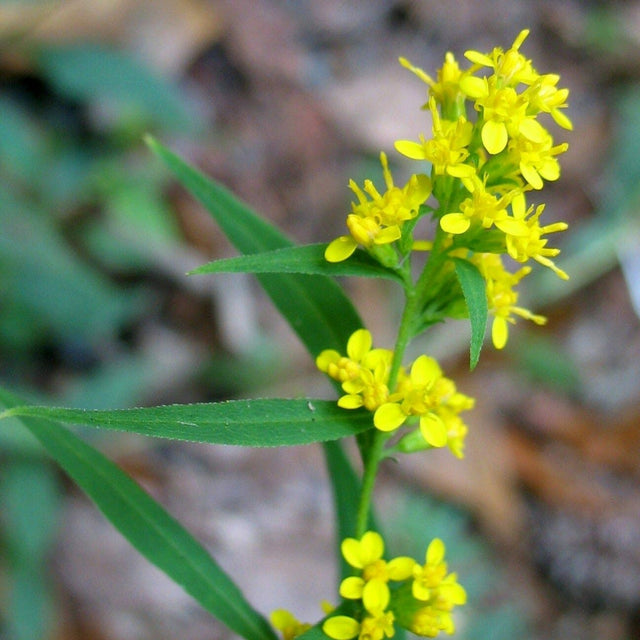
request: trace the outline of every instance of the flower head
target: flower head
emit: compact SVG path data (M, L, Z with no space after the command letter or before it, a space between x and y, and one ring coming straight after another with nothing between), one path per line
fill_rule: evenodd
M389 169L386 155L381 153L380 158L387 190L381 194L370 180L366 180L362 189L351 179L349 185L357 198L357 202L352 203L352 210L346 221L350 236L341 236L329 244L325 252L325 258L330 262L339 262L348 258L360 244L368 250L376 245L387 245L401 239L403 223L416 217L420 206L429 197L431 190L431 183L428 177L424 175L414 174L403 188L395 186Z
M543 226L539 224L540 217L545 208L545 204L539 205L533 213L533 205L527 209L523 193L521 196L515 199L512 204L515 218L520 221L524 230L516 234L506 234L506 243L507 251L511 258L522 263L532 259L549 268L561 278L565 280L569 278L565 271L557 267L551 259L560 253L560 249L547 247L548 238L542 237L550 233L554 233L566 230L569 226L564 222L558 222Z
M466 427L458 421L458 413L473 406L473 399L457 392L453 381L443 376L442 371L436 360L424 355L415 360L408 375L404 374L399 378L397 390L389 396L388 402L381 405L374 414L374 425L382 431L392 431L400 427L412 416L418 416L420 433L429 445L435 447L442 447L447 445L450 437L454 437L457 441L456 451L461 452L462 441L466 432Z
M524 29L520 32L509 49L505 52L501 47L495 47L490 53L486 54L473 50L465 51L465 57L480 67L486 66L492 69L496 78L500 79L501 83L508 86L515 86L521 83L529 85L535 81L538 75L532 67L532 63L519 52L520 47L529 34L529 30Z
M420 68L413 65L405 58L400 58L400 63L429 85L430 88L429 95L434 98L437 103L444 105L446 111L447 107L456 103L461 95L460 90L460 80L466 75L461 70L453 54L449 52L445 56L444 63L437 73L437 80L435 81L426 73Z
M475 166L465 163L469 157L468 147L471 141L473 132L473 126L462 114L455 122L441 119L437 109L435 98L432 97L429 102L433 120L433 137L427 140L422 134L419 142L404 140L396 141L395 146L396 150L407 157L412 159L429 161L433 167L433 173L437 176L448 175L460 178L469 177L475 174Z
M387 383L393 352L383 349L372 349L372 337L369 331L361 329L353 333L347 343L347 356L341 356L336 350L326 350L320 353L316 360L318 368L342 384L342 388L347 393L338 400L339 406L348 409L355 409L363 406L372 412L385 401L389 394Z
M395 617L392 611L388 610L391 594L388 581L405 581L411 576L415 562L412 558L401 556L388 561L383 560L384 546L383 538L377 532L368 531L360 539L352 538L345 538L341 545L342 554L348 564L359 571L359 575L345 578L340 584L340 596L352 600L361 600L365 613L361 620L346 616L334 616L327 619L323 626L324 632L336 640L347 639L357 636L363 640L380 640L384 637L392 637L395 632L393 624Z
M508 323L515 323L514 315L530 320L540 325L546 323L546 318L517 305L518 295L514 288L523 277L530 273L531 268L526 266L513 273L506 270L499 255L486 253L473 255L472 262L478 267L486 282L486 289L489 311L494 317L492 325L492 340L496 349L502 349L506 344L508 337Z

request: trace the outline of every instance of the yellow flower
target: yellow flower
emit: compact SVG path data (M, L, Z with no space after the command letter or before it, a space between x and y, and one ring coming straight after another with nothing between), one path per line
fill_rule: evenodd
M392 611L376 610L370 612L362 618L362 623L348 616L336 616L328 618L323 624L323 630L326 635L335 640L349 640L358 636L359 640L380 640L393 637L395 633L394 623L395 617Z
M475 105L478 110L482 109L484 123L481 130L482 141L485 148L490 154L497 154L506 148L510 131L517 130L519 122L525 118L527 105L525 100L511 87L498 88L495 78L467 78L461 87L469 97L475 98Z
M283 640L292 640L303 633L310 629L312 625L308 623L303 623L296 619L291 612L284 609L279 609L272 612L270 618L274 627L282 633Z
M387 562L382 558L384 551L384 541L378 532L368 531L360 539L350 538L344 539L341 545L342 554L349 565L360 570L360 575L345 578L340 585L340 593L343 598L361 600L365 613L361 621L347 616L334 616L327 619L323 625L323 631L336 640L349 639L358 635L361 640L380 640L384 637L392 637L395 632L393 624L395 618L393 612L387 610L391 596L388 584L389 580L398 581L407 580L412 574L415 560L408 557L397 557Z
M538 78L538 74L532 66L531 61L520 54L519 49L529 33L529 30L522 30L515 39L510 49L505 52L499 47L495 47L488 55L474 50L465 51L465 57L480 67L485 66L493 69L495 75L500 81L501 85L515 86L521 83L530 85Z
M446 576L447 572L447 566L444 560L446 549L444 543L439 538L435 538L429 545L425 557L425 565L420 565L416 564L413 572L414 580L412 586L412 591L413 595L416 599L425 601L430 599L435 589L437 589Z
M426 553L424 565L415 564L411 589L413 597L421 605L416 607L411 617L409 629L418 635L429 637L436 637L441 630L450 634L454 632L454 625L451 612L455 606L465 604L466 600L466 593L464 589L457 581L456 573L447 574L447 565L444 559L446 550L443 541L437 538L430 543Z
M529 259L533 259L552 270L561 278L566 280L570 277L562 269L558 268L550 258L556 256L560 253L560 249L547 247L548 238L542 238L545 234L563 231L569 227L565 222L558 222L543 226L539 225L539 219L545 207L544 203L538 206L532 215L533 205L527 209L523 193L512 202L514 217L521 222L525 229L525 233L519 233L515 235L506 234L506 243L508 254L515 260L519 262L525 262Z
M507 52L498 47L488 54L468 50L464 55L475 64L472 70L484 67L492 69L493 73L487 77L478 77L470 74L463 77L459 85L461 92L475 101L475 108L482 112L481 138L485 149L492 155L500 153L506 148L510 140L521 138L535 145L545 145L550 137L547 131L535 118L541 112L550 113L555 122L566 129L572 129L571 121L561 112L567 105L568 90L556 88L559 78L556 74L539 75L530 62L518 50L528 34L528 30L522 30ZM526 180L535 188L541 188L540 176L545 176L536 168L536 174L530 169L536 162L525 162L521 169ZM517 87L521 84L527 85L523 92L517 93ZM551 174L550 162L545 170Z
M411 558L402 556L395 558L388 562L382 559L384 551L384 540L377 532L367 531L359 541L354 538L347 538L342 541L341 548L343 556L349 565L361 571L361 577L346 578L342 584L346 584L345 589L350 595L341 592L342 597L355 598L360 598L365 584L371 581L376 581L383 584L391 580L396 581L406 579L411 575L415 561Z
M349 640L357 636L360 631L360 623L352 617L342 615L329 617L323 624L323 631L326 635L335 640Z
M376 245L390 244L400 239L402 235L402 227L405 222L414 218L418 215L419 208L429 196L431 191L431 182L427 176L419 174L412 175L406 185L402 188L396 187L389 169L386 154L381 153L380 158L387 190L381 195L371 181L366 179L362 190L352 179L349 184L358 201L352 204L352 211L347 217L346 223L350 233L350 236L341 236L330 243L325 250L325 259L330 262L339 262L348 258L360 244L368 249Z
M489 229L494 225L503 231L508 231L513 234L526 233L526 225L508 215L507 207L512 199L519 191L515 190L498 197L486 190L485 182L475 176L471 179L465 180L465 184L471 192L471 196L462 201L460 205L460 211L446 214L440 219L440 225L446 233L459 234L466 232L474 222L480 223L484 228Z
M442 373L440 367L434 359L424 355L416 359L411 368L410 375L403 378L400 382L398 392L391 396L388 402L379 406L374 415L374 426L383 431L392 431L398 428L412 415L420 416L420 429L426 441L434 447L441 447L447 444L447 433L446 428L442 420L435 410L438 405L438 400L431 392Z
M360 328L350 336L347 345L347 356L341 356L336 350L325 350L319 354L316 360L317 367L334 379L340 382L346 394L339 399L338 406L347 409L355 409L363 406L368 410L373 411L387 400L389 393L387 385L389 373L393 352L385 349L372 349L372 337L369 331Z
M463 75L453 54L449 52L445 56L443 66L437 71L437 81L435 81L420 68L413 65L405 58L400 58L400 63L431 87L429 94L440 104L447 106L456 102L460 93L459 84Z
M527 99L529 112L545 112L549 113L558 125L568 130L572 130L573 126L569 118L559 110L567 107L567 100L569 92L568 88L558 89L556 86L560 79L560 76L556 74L546 74L538 77L532 85L526 89L524 93Z
M465 163L469 156L468 146L471 141L473 133L473 126L464 116L460 116L457 121L450 121L441 119L437 109L435 98L430 98L429 105L433 119L433 138L426 140L424 136L420 135L420 142L401 140L395 142L395 147L398 152L412 159L429 161L433 167L434 175L448 175L461 178L469 177L475 174L475 168Z
M523 277L530 273L531 269L527 266L523 267L515 273L511 273L505 269L498 254L474 254L471 261L478 267L486 282L486 292L489 311L494 317L492 325L492 341L496 349L503 349L508 339L508 323L515 323L514 315L530 320L540 325L547 323L545 318L517 305L518 295L514 288Z
M509 152L515 163L518 166L523 177L530 186L537 190L543 189L543 180L554 181L560 177L560 166L555 156L565 152L568 148L568 144L564 143L554 146L552 136L547 133L538 142L523 137L513 140L509 147Z

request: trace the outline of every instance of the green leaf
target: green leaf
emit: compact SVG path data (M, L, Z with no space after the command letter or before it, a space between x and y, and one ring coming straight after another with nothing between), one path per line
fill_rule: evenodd
M264 618L252 608L236 585L203 548L181 525L119 468L99 452L66 429L49 420L24 418L20 421L40 442L48 453L92 500L108 519L138 551L179 584L207 610L232 630L248 640L276 640L276 636ZM22 400L4 390L0 390L0 403L7 408L19 404Z
M252 447L292 446L332 440L355 435L372 427L371 413L365 410L349 411L339 408L335 402L319 400L256 399L181 405L170 405L142 408L107 410L88 410L25 405L7 409L0 417L21 416L49 419L68 424L75 424L180 440Z
M486 294L486 283L476 266L467 260L459 258L454 258L456 273L461 286L468 310L471 327L470 368L474 369L478 362L485 335L488 315L488 306Z
M289 247L261 253L241 256L218 260L201 266L191 271L188 275L211 273L235 273L239 272L260 273L291 273L332 276L346 276L379 277L397 280L402 284L402 277L396 272L383 266L364 251L358 250L346 261L335 263L327 262L323 256L327 245L322 243L309 245Z
M17 313L22 324L31 321L44 331L53 331L61 340L99 340L115 331L124 323L143 310L145 303L141 294L119 291L107 278L75 256L47 213L2 183L0 190L0 278L2 283L3 317Z
M3 451L2 462L0 469L0 502L3 514L3 525L2 538L7 565L8 591L6 601L6 626L8 637L24 640L40 640L48 635L53 609L53 596L49 579L49 566L48 559L53 546L60 495L56 470L49 460L22 455L11 455ZM31 435L25 431L24 436L32 439Z
M333 279L320 275L294 274L261 274L256 277L277 308L314 357L326 348L344 351L349 336L363 325L351 302L339 285ZM173 172L185 188L200 201L215 219L232 244L243 254L253 254L293 246L292 242L273 225L259 216L237 199L226 188L211 180L183 161L180 157L149 137L147 141L150 147Z
M47 79L61 92L74 99L85 101L95 101L120 107L125 115L141 116L146 120L173 131L196 132L202 128L202 123L185 98L179 87L136 59L132 54L95 43L83 43L64 46L42 47L38 52L37 61Z
M351 569L342 556L340 546L343 539L355 535L361 483L355 472L349 459L346 455L340 442L332 441L324 444L325 463L331 480L336 518L336 557L340 559L340 575L342 580L351 574Z
M325 463L331 480L336 518L336 557L340 558L340 569L341 579L351 575L352 569L346 562L342 556L340 546L343 538L355 536L357 525L357 515L359 504L361 485L360 479L357 475L349 458L345 453L341 443L337 441L324 442ZM373 511L369 520L369 529L379 531Z

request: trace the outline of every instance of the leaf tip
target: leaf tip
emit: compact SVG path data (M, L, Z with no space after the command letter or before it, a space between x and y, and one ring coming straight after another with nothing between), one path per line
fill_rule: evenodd
M148 147L155 152L157 152L158 148L158 143L154 137L150 134L148 133L143 136L143 140Z

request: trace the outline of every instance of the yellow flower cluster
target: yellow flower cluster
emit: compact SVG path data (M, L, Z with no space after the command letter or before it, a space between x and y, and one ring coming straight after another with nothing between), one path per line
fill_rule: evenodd
M404 368L400 369L397 382L393 390L387 388L393 352L385 349L373 349L371 332L361 328L352 334L347 343L347 355L345 356L334 350L326 350L320 353L316 361L318 368L340 383L345 394L338 400L338 405L346 409L365 408L374 413L373 422L379 430L387 432L394 431L412 419L417 418L423 446L441 447L448 446L457 457L462 457L467 427L459 416L459 412L473 408L473 399L457 391L455 383L443 375L440 367L434 358L423 355L415 360L408 371Z
M506 51L498 47L487 53L472 50L465 53L472 66L462 71L453 54L448 53L435 79L402 57L400 62L429 86L429 98L425 106L432 116L431 136L419 135L418 140L397 140L394 147L404 157L430 164L430 176L418 172L401 188L394 185L385 155L380 156L387 190L380 194L369 180L360 188L352 182L350 186L358 198L346 220L350 234L338 238L328 245L324 256L332 263L347 260L359 245L386 267L401 269L411 251L435 246L432 240L414 241L412 235L417 219L431 211L449 241L438 245L460 257L459 249L467 249L462 257L474 263L483 261L481 254L505 254L522 265L532 260L552 270L563 280L569 276L552 261L560 249L547 247L548 235L566 230L566 223L541 224L540 220L545 205L527 206L527 193L536 193L549 181L556 181L560 175L558 156L567 150L567 143L556 144L540 118L547 114L560 127L570 130L573 125L565 113L569 89L559 87L558 74L540 74L520 50L529 32L523 29ZM487 296L494 302L489 309L494 316L494 346L501 348L507 339L506 322L514 322L514 315L538 321L540 317L514 306L512 287L531 270L521 268L511 279L507 271L497 278L495 260L491 258L493 278L487 280Z
M381 195L370 180L366 180L362 189L351 179L349 186L358 199L358 203L352 203L352 211L347 217L346 223L351 235L340 236L327 247L325 254L326 259L331 262L339 262L348 258L359 245L375 250L377 246L390 244L400 239L402 225L417 216L419 206L426 201L431 192L431 180L425 175L413 175L403 189L395 186L389 169L386 155L381 153L380 158L387 190ZM378 250L378 256L384 263L384 254Z
M455 629L452 614L453 607L466 603L466 592L458 582L456 574L447 574L447 566L444 561L445 547L441 540L435 538L427 549L424 566L407 556L400 556L388 561L383 560L384 541L378 533L369 530L360 539L348 538L342 541L342 554L349 565L358 571L358 575L347 577L342 581L339 592L344 599L361 603L359 616L336 615L328 617L322 627L325 634L335 640L349 640L356 637L360 640L378 640L394 637L396 624L420 636L435 637L441 630L451 635Z

